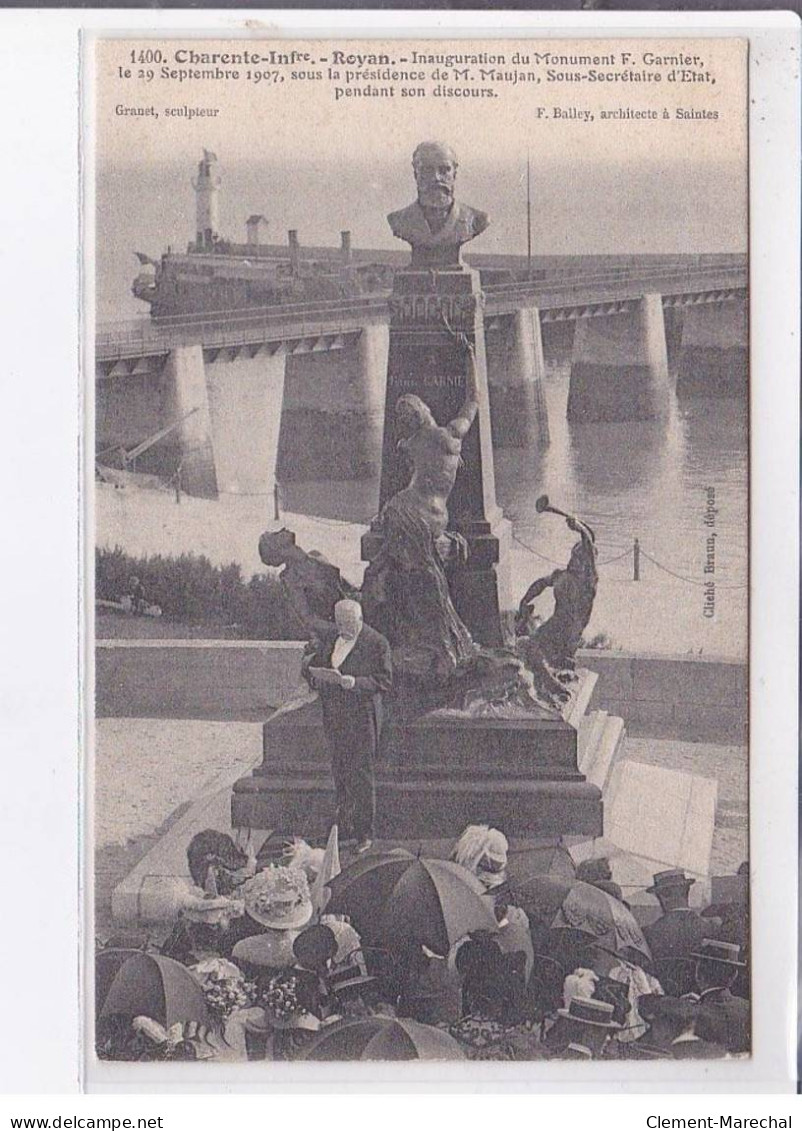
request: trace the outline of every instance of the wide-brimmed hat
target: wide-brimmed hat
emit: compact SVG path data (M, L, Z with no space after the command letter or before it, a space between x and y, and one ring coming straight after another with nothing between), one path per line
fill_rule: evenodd
M361 988L377 983L378 979L374 976L365 974L358 964L350 964L331 973L328 980L329 985L332 991L337 994L350 990Z
M241 886L238 893L243 899L247 914L256 922L266 927L279 930L297 929L306 925L312 917L313 909L307 877L302 869L278 866L269 866L248 880Z
M653 874L653 884L645 890L648 892L657 894L662 891L684 887L687 889L697 881L694 878L688 877L682 869L669 869Z
M713 939L703 939L697 951L691 952L690 957L695 959L719 963L739 968L745 967L746 963L740 960L741 947L736 944Z
M295 959L292 944L297 933L296 930L277 930L266 929L259 933L240 940L236 943L232 951L232 956L237 963L244 964L244 968L254 967L258 969L282 969L294 965Z
M609 1003L590 998L574 997L570 1001L568 1007L557 1010L558 1015L566 1019L594 1026L612 1029L620 1029L621 1025L613 1020L614 1006Z
M506 836L498 830L487 825L471 825L466 827L455 846L452 859L473 872L486 860L493 868L506 866L509 846Z

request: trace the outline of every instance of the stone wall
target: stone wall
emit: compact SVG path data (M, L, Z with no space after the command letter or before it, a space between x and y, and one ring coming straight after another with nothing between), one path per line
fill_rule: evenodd
M745 663L730 659L656 655L588 650L580 654L581 664L598 673L599 677L590 707L603 709L624 719L629 734L665 738L673 737L693 741L713 741L719 743L745 743L747 729L748 669Z
M300 693L305 687L299 676L303 642L113 640L97 642L95 676L98 717L155 717L260 720L270 714L271 709ZM580 653L580 662L600 675L589 709L601 708L624 719L628 734L654 737L741 744L746 741L745 706L748 688L747 665L726 659L662 656L591 650Z
M302 691L300 665L304 642L121 640L98 641L95 654L96 711L98 717L147 717L227 719L260 721L268 717L274 708Z

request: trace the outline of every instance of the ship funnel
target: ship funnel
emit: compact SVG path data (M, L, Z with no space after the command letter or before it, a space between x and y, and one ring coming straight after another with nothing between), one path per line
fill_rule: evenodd
M249 246L257 246L261 244L263 236L267 235L268 225L268 221L262 214L254 214L249 217L246 222L246 241Z
M340 232L341 238L341 244L340 253L343 266L350 266L352 256L351 231L344 230Z
M291 269L293 274L299 273L300 265L300 247L297 230L293 229L288 231L288 238Z

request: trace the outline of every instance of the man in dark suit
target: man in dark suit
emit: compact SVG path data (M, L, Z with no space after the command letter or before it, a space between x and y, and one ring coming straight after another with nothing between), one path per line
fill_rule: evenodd
M698 1020L699 1008L695 1000L677 998L660 994L640 995L637 1003L638 1013L649 1026L648 1032L623 1049L624 1057L639 1060L680 1059L706 1059L723 1058L727 1052L723 1046L701 1038L697 1035L696 1026Z
M698 1018L696 1030L701 1038L721 1044L731 1053L749 1053L751 1043L750 1006L748 1001L733 994L731 989L744 965L740 958L740 947L736 944L710 939L704 939L692 957L696 959L696 982L698 990Z
M328 629L322 628L307 647L302 666L303 675L320 694L325 731L331 754L337 809L337 823L344 838L356 836L358 852L368 851L372 843L375 815L375 785L373 764L377 752L381 726L381 697L392 687L392 666L389 642L382 635L363 623L361 605L346 598L335 605L335 624Z
M700 944L705 935L707 929L700 915L689 907L689 890L695 880L686 876L681 869L671 869L654 874L652 886L646 890L656 896L664 913L655 922L643 929L654 959L686 959Z

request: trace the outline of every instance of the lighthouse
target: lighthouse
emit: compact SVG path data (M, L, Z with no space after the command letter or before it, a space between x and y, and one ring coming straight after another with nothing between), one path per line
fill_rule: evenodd
M204 148L202 160L198 163L198 174L193 183L196 195L196 238L198 250L211 247L219 237L219 207L218 192L221 182L220 174L216 171L217 156Z

